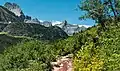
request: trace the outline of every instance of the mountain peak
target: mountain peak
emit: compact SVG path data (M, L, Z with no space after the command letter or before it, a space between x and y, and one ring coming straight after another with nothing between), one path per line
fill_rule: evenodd
M12 12L5 8L6 7L0 6L0 22L18 22L22 20Z
M67 20L65 20L61 23L65 25L64 26L68 24Z
M3 5L7 7L10 6L8 7L20 8L19 5L18 5L15 3L14 3L7 2Z
M4 5L4 7L11 11L12 12L17 16L19 16L24 15L20 7L20 6L15 3L6 2Z

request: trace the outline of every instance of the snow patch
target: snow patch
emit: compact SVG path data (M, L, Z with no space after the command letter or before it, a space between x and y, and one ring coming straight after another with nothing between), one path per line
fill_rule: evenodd
M44 22L44 20L39 20L40 22Z
M90 25L77 25L80 27L84 26L84 27L88 28L92 26Z
M20 14L21 10L19 9L12 9L9 11L12 11L15 15L20 16L21 16L21 12Z
M52 21L52 24L53 26L57 24L61 24L63 22L59 21Z

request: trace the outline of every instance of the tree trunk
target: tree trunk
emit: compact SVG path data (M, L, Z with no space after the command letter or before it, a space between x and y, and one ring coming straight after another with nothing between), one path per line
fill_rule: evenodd
M112 4L112 2L113 1L109 0L110 5L114 15L115 19L117 18L116 12Z
M116 9L118 6L118 4L116 0L114 0L115 6ZM118 16L119 13L118 10L115 9Z

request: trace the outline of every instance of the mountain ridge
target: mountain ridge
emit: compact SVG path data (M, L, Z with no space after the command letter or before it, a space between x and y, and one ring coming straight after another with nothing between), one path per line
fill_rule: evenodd
M68 36L61 28L53 26L49 27L44 27L44 26L39 24L25 23L10 23L12 24L8 24L2 31L3 32L7 32L7 33L12 35L15 36L26 36L35 38L41 40L54 40L62 38L66 38Z
M57 26L64 30L68 35L70 35L70 36L73 35L74 33L77 33L80 32L81 30L85 30L86 28L89 28L83 25L83 26L82 26L81 27L76 24L73 25L72 24L67 23L68 24L66 27L60 27L60 25L64 24L64 21L63 22L57 21L55 22L55 21L53 22L52 21L46 21L45 20L43 21L43 20L39 20L36 18L34 19L30 17L30 16L24 15L24 13L22 11L19 5L16 4L16 3L10 3L10 2L7 2L4 4L4 7L6 7L9 10L14 13L14 14L23 20L24 23L34 23L34 24L41 24L41 25L44 25L45 27ZM70 26L68 27L68 25ZM75 26L77 27L75 28ZM84 26L84 27L83 26ZM73 27L74 27L74 28ZM78 28L79 28L79 29Z

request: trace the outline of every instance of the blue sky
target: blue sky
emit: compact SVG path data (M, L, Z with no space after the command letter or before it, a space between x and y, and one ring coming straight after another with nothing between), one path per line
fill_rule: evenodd
M0 0L0 5L2 5L6 2L10 2L14 3L13 2L18 4L18 6L19 4L25 14L28 15L32 16L33 18L37 18L42 20L46 20L50 21L51 20L60 21L67 20L69 23L74 24L90 25L93 25L94 23L94 21L90 20L81 20L83 21L78 20L78 17L82 15L83 13L82 11L78 11L74 10L78 7L77 6L80 2L80 0Z

